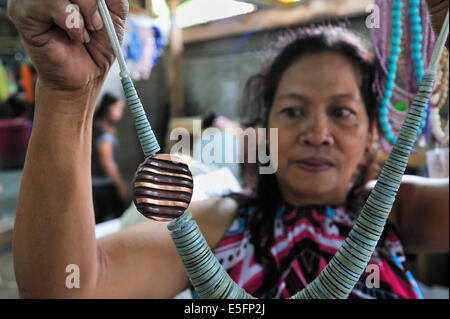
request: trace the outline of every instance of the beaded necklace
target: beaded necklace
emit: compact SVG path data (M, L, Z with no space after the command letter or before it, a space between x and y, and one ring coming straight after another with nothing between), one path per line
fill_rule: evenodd
M147 217L161 221L173 219L167 226L181 260L192 284L201 298L252 299L254 298L235 284L214 256L189 211L185 211L189 204L193 186L190 171L178 162L169 164L170 155L155 155L159 147L127 71L109 12L104 0L98 0L100 11L121 69L120 73L128 104L133 110L136 126L143 150L148 159L139 167L135 181L135 203L139 211ZM407 165L408 159L422 122L422 118L431 95L439 59L447 37L449 19L448 13L428 67L420 83L419 88L398 135L397 139L376 183L353 228L339 250L318 277L305 288L290 298L297 299L346 298L360 278L370 259L379 240L390 212ZM169 200L160 198L161 191L173 198Z
M375 4L380 10L380 28L372 28L370 34L376 56L386 76L377 75L375 83L381 100L381 106L379 112L379 120L380 142L386 152L390 151L417 90L425 68L430 56L436 40L431 24L426 2L418 0L407 0L404 5L400 0L389 1L376 0ZM419 132L418 147L424 147L429 142L431 126L431 109L428 105ZM446 89L441 86L434 89L434 94ZM392 38L388 38L391 32Z

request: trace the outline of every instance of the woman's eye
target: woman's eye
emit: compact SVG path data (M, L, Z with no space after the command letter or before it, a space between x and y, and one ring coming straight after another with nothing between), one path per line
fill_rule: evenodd
M353 111L346 107L337 107L333 108L331 113L332 115L333 116L337 118L345 118L353 114Z
M281 113L282 113L288 117L289 118L295 118L299 117L303 115L303 111L300 110L300 109L292 107L288 107L284 109L283 109Z

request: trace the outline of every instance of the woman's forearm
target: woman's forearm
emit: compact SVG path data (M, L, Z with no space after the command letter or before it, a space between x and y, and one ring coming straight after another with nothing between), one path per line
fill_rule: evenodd
M54 92L37 88L35 119L24 168L15 221L13 245L14 252L15 272L21 297L59 297L88 296L95 285L98 267L95 237L95 224L92 203L90 168L92 121L92 115L98 91L86 93ZM65 271L69 264L79 268L80 288L67 288L65 279L72 274Z

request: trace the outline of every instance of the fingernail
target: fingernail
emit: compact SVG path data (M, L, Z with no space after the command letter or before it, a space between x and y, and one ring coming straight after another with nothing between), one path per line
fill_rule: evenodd
M84 41L85 43L89 43L90 42L90 38L89 34L85 28L84 33Z
M99 13L98 10L96 10L92 17L92 24L95 29L96 30L100 30L103 26L103 22Z

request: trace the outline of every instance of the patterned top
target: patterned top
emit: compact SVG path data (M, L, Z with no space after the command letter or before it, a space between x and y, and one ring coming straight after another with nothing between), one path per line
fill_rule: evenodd
M317 207L299 208L283 206L277 213L274 225L275 239L271 251L281 276L275 289L260 298L288 298L301 290L316 278L335 254L354 225L355 219L345 212L344 208ZM375 299L413 299L422 298L416 282L406 267L406 260L402 245L393 225L388 221L378 244L365 271L348 298ZM254 259L254 248L249 239L250 235L248 222L251 210L241 210L223 238L214 251L216 257L234 281L252 295L262 284L263 268Z

